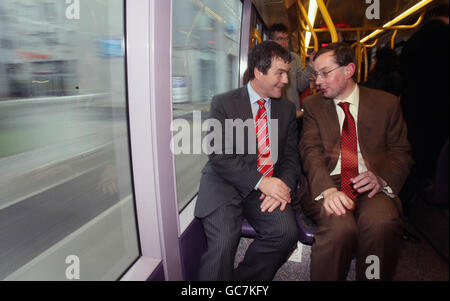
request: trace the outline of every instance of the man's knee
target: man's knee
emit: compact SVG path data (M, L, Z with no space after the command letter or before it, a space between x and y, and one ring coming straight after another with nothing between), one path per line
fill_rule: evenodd
M240 239L240 232L235 232L221 231L216 233L214 239L211 239L211 238L207 240L208 249L211 247L213 250L214 248L216 252L222 253L226 253L233 252L233 251L238 244Z
M400 216L392 215L387 215L377 219L373 218L374 219L368 219L360 222L360 228L361 232L366 232L370 233L375 237L382 237L387 235L396 234L400 234L403 226L403 224Z
M396 205L394 200L384 196L375 201L376 205L372 206L361 215L358 222L359 226L361 232L369 232L375 235L379 234L380 235L396 233L400 233L403 225L401 215Z
M284 244L288 246L290 245L291 246L297 242L298 240L298 231L297 222L296 224L295 220L292 220L286 227L282 229L283 233L282 234L282 239Z
M356 243L358 236L358 229L356 224L354 220L345 216L330 216L331 221L327 225L325 230L327 233L328 240L332 243L336 245L352 245Z
M296 243L298 239L298 228L296 223L295 218L286 218L281 222L275 223L263 233L260 235L265 239L272 241L278 245L283 246L289 247Z

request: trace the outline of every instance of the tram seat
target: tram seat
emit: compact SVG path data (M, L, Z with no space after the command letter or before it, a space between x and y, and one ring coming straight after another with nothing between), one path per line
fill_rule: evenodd
M314 236L315 224L300 211L296 211L295 215L298 228L298 239L301 243L309 245L313 244ZM257 234L253 227L245 220L243 220L241 228L241 236L249 238L255 238Z

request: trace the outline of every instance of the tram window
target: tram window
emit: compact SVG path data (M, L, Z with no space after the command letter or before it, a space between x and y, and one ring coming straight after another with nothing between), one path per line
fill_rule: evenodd
M201 131L201 122L207 119L211 99L215 95L238 87L239 81L239 52L242 12L242 5L241 0L209 1L173 0L173 48L172 93L174 124L181 120L185 120L190 126L191 131ZM203 151L197 152L194 144L201 147L201 142L206 133L202 132L201 138L189 134L190 151L175 151L175 157L178 203L180 212L197 193L201 176L201 171L207 160L207 156ZM173 133L175 137L178 133L175 126Z
M35 1L0 1L0 10L3 14L0 23L1 28L0 41L12 40L12 44L1 42L0 56L0 280L116 280L139 256L139 248L130 170L129 137L127 122L124 45L124 1L83 1L68 3L57 0ZM25 9L16 18L14 11ZM57 39L71 33L71 38ZM41 18L44 10L48 18Z

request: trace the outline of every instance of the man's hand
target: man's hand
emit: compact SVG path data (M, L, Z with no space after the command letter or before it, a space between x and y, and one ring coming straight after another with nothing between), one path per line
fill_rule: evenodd
M331 215L335 214L338 216L345 215L347 210L354 210L354 203L345 193L340 191L333 187L326 190L322 193L324 198L324 202L323 206L327 214L327 215Z
M267 210L270 214L271 213L277 208L281 205L280 210L283 211L286 207L287 204L291 202L281 202L269 196L264 196L266 195L262 193L260 199L261 200L265 200L260 204L261 212L266 212Z
M360 194L369 191L371 191L367 197L371 198L384 188L383 187L387 186L387 182L380 177L376 176L373 172L369 171L363 173L352 179L351 180L353 184L354 189L356 189Z
M296 110L296 117L297 119L303 117L304 113L304 111L300 110Z
M290 194L291 190L283 181L277 178L273 177L264 177L261 182L258 188L261 190L262 194L260 198L262 200L264 199L263 204L265 209L270 209L276 202L280 202L274 209L281 204L283 209L283 211L287 203L291 202Z

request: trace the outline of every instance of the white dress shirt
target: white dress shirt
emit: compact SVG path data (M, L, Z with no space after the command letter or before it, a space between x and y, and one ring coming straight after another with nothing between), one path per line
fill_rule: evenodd
M357 137L357 144L358 166L358 174L368 171L363 158L361 152L359 144L358 131L358 120L359 98L359 89L357 84L350 95L347 99L342 100L334 99L334 103L336 108L340 127L340 131L342 135L343 124L345 119L345 115L344 110L337 104L344 102L350 103L349 108L351 114L355 122ZM335 169L331 172L330 176L341 174L341 155L340 153Z

